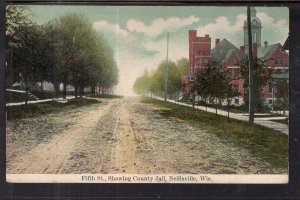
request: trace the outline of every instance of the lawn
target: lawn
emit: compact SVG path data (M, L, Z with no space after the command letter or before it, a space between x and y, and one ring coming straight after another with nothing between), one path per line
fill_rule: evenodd
M175 117L184 120L193 126L206 130L211 133L227 139L233 145L238 145L248 149L255 155L267 160L271 164L275 167L288 168L288 136L280 132L256 124L250 125L246 122L233 119L227 120L227 117L214 114L184 106L148 98L144 98L140 101L144 103L150 104L158 109L158 113L166 117Z
M284 124L288 125L288 119L287 118L285 119L279 119L275 120L277 119L271 120L269 121L271 121Z
M101 95L96 95L91 97L98 98L109 98L107 99L112 98L121 98L124 96L109 94L99 94Z
M63 112L67 110L89 105L97 103L100 103L100 101L91 99L77 98L79 99L74 99L70 100L69 99L67 103L61 103L53 101L49 102L38 103L32 104L13 106L6 107L7 115L7 119L10 120L18 119L23 118L35 117L37 116L46 114L54 112Z

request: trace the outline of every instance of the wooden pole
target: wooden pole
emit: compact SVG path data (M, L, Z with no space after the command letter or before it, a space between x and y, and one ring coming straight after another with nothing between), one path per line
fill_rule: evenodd
M252 40L251 21L251 7L249 6L247 6L247 20L248 38L248 57L249 63L248 61L249 69L249 123L252 124L254 123L254 84L253 65L253 61L252 44Z

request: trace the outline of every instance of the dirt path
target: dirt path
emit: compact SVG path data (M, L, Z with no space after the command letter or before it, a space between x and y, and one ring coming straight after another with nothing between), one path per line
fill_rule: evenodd
M7 173L116 173L137 174L184 173L206 173L219 174L286 173L286 169L279 169L275 168L246 149L223 138L219 138L212 133L198 129L178 119L166 118L159 114L156 109L148 105L140 103L138 98L125 98L108 100L102 103L74 110L69 112L12 122L7 123Z

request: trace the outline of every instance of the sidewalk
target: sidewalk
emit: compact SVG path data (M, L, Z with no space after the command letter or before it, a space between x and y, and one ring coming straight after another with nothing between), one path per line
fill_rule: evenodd
M256 118L254 119L254 123L273 129L281 132L288 135L289 131L288 129L288 125L271 121L268 120L280 119L284 119L284 117L268 117L266 118ZM229 112L229 117L235 119L244 121L248 121L248 116L245 116L249 113L235 113ZM195 109L197 109L212 113L214 113L216 112L214 108L207 108L204 106L196 106L195 104ZM173 100L166 100L169 102L185 106L192 107L192 105L180 102L177 102ZM228 112L227 111L219 110L217 112L218 115L227 116L228 116ZM159 97L152 97L158 100L164 101L164 99Z

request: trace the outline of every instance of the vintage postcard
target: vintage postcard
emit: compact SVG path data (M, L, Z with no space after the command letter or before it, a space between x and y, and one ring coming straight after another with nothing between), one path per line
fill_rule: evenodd
M289 77L289 9L285 7L173 6L141 6L25 5L7 5L6 10L6 32L7 44L5 74L6 78L6 181L12 183L182 183L186 184L209 183L258 183L279 184L288 183L288 169Z

